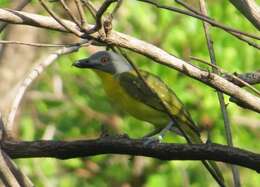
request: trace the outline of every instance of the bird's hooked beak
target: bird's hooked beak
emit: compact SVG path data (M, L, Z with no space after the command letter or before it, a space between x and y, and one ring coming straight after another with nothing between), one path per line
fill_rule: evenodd
M72 65L78 68L94 68L96 65L96 63L91 63L88 58L84 58L86 59L81 59L73 63Z

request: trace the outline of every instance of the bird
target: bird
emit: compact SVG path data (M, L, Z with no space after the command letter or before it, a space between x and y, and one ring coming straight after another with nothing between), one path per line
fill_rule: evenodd
M154 125L155 131L150 135L151 139L147 138L149 143L153 141L157 136L159 140L163 137L166 131L171 130L175 131L176 133L185 137L190 144L203 143L201 139L199 130L188 111L172 89L157 76L144 70L136 70L124 57L113 51L98 51L87 58L81 59L72 64L74 67L81 68L85 68L92 69L100 78L103 84L104 89L111 103L120 110L123 111L140 120L148 122ZM224 186L224 179L216 163L212 161L201 161L204 165L219 184L220 186Z

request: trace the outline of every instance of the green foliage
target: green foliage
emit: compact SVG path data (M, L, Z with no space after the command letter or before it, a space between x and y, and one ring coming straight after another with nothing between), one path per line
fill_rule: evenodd
M45 72L33 85L30 91L35 90L42 93L54 93L53 82L57 75L63 82L63 97L59 99L52 99L43 97L39 99L29 100L23 103L19 129L21 138L25 140L32 140L41 139L47 126L54 125L56 130L53 139L62 140L67 140L98 137L104 121L91 110L108 118L117 113L110 105L105 95L100 81L91 70L80 70L70 66L74 61L89 56L85 49L81 49L79 52L62 57ZM205 186L217 186L213 180L199 162L182 161L166 162L146 158L142 160L140 166L136 166L135 159L124 156L105 155L93 157L63 161L51 159L34 159L18 160L19 165L29 174L36 186L58 186L62 187L79 186L101 187L110 186L124 186L137 184L141 186L150 187L190 186L194 187ZM196 56L209 61L209 58L201 21L172 12L161 10L146 4L130 0L123 3L114 21L114 29L154 44L183 59L189 59L189 56ZM213 142L226 144L223 122L215 90L204 85L199 82L181 74L174 70L152 62L147 58L129 51L129 55L138 66L160 76L177 94L189 110L202 131L202 135L206 139L206 128L210 127ZM215 52L218 65L229 72L245 72L260 69L260 53L250 46L242 42L220 29L211 28L212 37L214 41ZM260 119L255 113L237 107L234 103L229 103L227 96L226 101L231 121L234 140L236 146L255 151L260 151L260 144L256 143L260 135L259 127L247 127L245 123L240 123L236 118L240 116L250 119ZM208 5L210 15L220 22L235 28L252 33L257 32L251 24L227 1L210 1ZM152 126L122 114L122 120L116 123L121 132L127 133L131 137L141 137L152 130ZM255 187L259 185L260 179L258 173L240 167L242 186ZM221 163L223 175L231 186L230 168ZM184 142L183 138L168 133L165 142ZM49 32L49 39L58 40L60 36L54 32ZM191 62L197 66L206 69L210 68L198 62ZM0 8L9 5L9 1L0 1ZM160 1L167 5L176 5L171 0ZM32 5L36 6L35 0ZM52 5L57 6L58 2Z

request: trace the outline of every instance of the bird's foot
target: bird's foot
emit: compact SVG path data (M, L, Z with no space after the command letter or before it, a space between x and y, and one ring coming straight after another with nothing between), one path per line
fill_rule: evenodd
M152 136L143 138L144 142L145 147L146 146L151 144L160 143L162 141L163 137L161 134L159 134Z
M144 144L145 146L150 144L153 143L153 144L156 143L160 143L165 135L167 131L168 131L173 127L174 123L173 121L170 121L168 125L162 129L161 129L159 133L152 136L150 136L143 138L144 140Z

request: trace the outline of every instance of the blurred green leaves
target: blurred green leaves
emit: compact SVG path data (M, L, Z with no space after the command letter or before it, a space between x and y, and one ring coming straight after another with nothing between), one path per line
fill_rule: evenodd
M131 137L140 138L154 128L145 122L139 121L127 115L122 115L122 121L114 122L109 125L105 122L116 112L110 104L102 88L101 82L91 70L82 70L74 68L70 65L78 59L84 58L90 55L84 47L76 53L62 57L46 70L28 91L36 91L40 94L39 98L26 97L22 105L19 121L19 135L22 140L36 140L42 138L47 126L55 125L55 132L52 139L69 140L98 137L102 126L110 128L119 128L121 132L126 133ZM160 186L164 187L177 186L217 186L213 180L198 162L164 162L146 158L136 166L135 158L131 158L124 156L104 155L95 157L62 161L51 159L26 159L18 161L19 165L32 179L36 186L59 186L63 187L78 186L104 187L109 186L134 186L137 182L140 186L151 187ZM114 29L154 44L179 57L188 60L190 56L195 56L209 61L208 54L201 21L172 12L161 10L146 4L135 1L125 1L114 19ZM215 91L201 83L186 76L174 70L155 63L145 57L131 52L127 52L132 60L141 68L160 76L177 94L185 104L202 130L202 137L206 139L206 128L210 126L212 141L225 144L223 121ZM231 73L236 72L241 73L260 69L260 53L249 45L240 41L222 30L215 28L211 28L212 37L214 41L215 52L218 65ZM228 101L228 97L225 97L231 119L234 141L235 146L259 152L260 146L257 142L260 136L259 127L253 127L247 126L243 123L234 123L233 119L237 116L243 116L260 120L259 115L240 108ZM227 1L208 1L209 15L220 22L246 32L255 33L256 29ZM243 186L256 187L260 182L259 175L247 169L240 168ZM58 76L62 83L62 98L57 98L55 94L54 77ZM53 32L49 32L46 38L49 42L57 43L62 40L63 35ZM183 138L169 133L164 141L184 142ZM230 169L222 163L221 168L227 181L231 184ZM9 7L10 1L1 0L0 7ZM87 161L95 163L98 169L93 170L86 163ZM202 68L210 70L211 68L196 62L190 62ZM172 1L167 0L159 2L169 5L177 5ZM52 95L52 99L44 97L44 92ZM97 113L108 118L101 120ZM139 169L140 175L135 174L135 167ZM51 5L58 9L58 2ZM94 3L99 4L104 1L94 1ZM31 5L36 7L36 1Z

